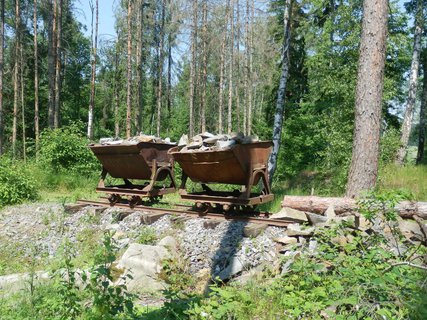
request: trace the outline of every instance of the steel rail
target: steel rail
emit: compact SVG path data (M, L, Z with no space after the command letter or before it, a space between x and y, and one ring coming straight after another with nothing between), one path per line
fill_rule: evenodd
M239 221L262 224L266 224L270 226L285 227L298 221L291 219L281 220L283 219L273 219L264 216L253 216L233 214L224 214L209 212L199 212L192 210L183 210L171 208L159 208L141 205L136 205L132 207L125 203L117 203L113 205L108 202L102 201L97 201L80 199L76 203L97 206L110 207L114 207L134 210L139 211L158 212L168 214L177 214L183 216L195 217L213 219L233 221ZM179 205L183 207L188 207L183 205ZM189 205L188 208L192 208Z

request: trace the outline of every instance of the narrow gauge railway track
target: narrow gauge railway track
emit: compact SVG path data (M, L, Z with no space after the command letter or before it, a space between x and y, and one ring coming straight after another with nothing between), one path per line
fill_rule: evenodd
M113 205L106 201L95 201L82 199L77 201L78 204L82 204L106 207L114 207L126 209L131 209L137 211L144 211L178 215L196 218L202 218L223 220L236 221L241 221L253 223L264 224L271 226L282 227L286 227L290 224L297 222L292 219L283 220L281 219L274 219L268 218L268 213L260 213L256 212L243 214L239 213L228 213L226 214L210 212L200 212L193 210L191 206L178 204L174 207L180 207L183 209L171 208L163 208L141 205L136 205L131 207L125 202L117 203Z

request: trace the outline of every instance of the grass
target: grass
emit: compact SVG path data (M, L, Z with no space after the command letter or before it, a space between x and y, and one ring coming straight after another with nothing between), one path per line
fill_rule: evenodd
M378 188L386 190L393 189L404 189L410 191L414 195L414 200L421 201L427 201L427 165L420 165L416 166L412 165L408 165L403 167L399 167L393 164L391 164L381 169L379 175Z

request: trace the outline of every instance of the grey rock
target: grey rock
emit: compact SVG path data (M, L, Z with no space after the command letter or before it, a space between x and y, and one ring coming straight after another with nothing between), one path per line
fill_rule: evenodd
M268 225L266 224L260 224L250 223L246 225L243 230L243 235L246 237L256 238L257 237L266 229Z
M416 240L423 240L424 236L418 223L419 222L417 222L413 220L399 219L398 222L398 226L401 232L407 239Z
M306 229L301 228L301 225L297 224L289 224L287 228L287 232L288 236L309 236L313 234L314 230L314 228L312 227L304 228Z
M181 147L186 146L188 143L189 142L188 135L184 134L185 135L182 135L178 143L178 146Z
M4 294L11 294L28 288L31 277L33 277L35 284L39 284L44 281L46 281L50 279L49 273L42 271L38 271L33 274L27 273L23 273L11 274L3 276L0 276L0 296Z
M328 219L332 219L336 217L336 212L335 214L334 206L332 205L328 207L324 214Z
M236 144L237 143L233 140L221 141L223 140L219 140L216 142L216 146L220 149L224 149L229 148Z
M74 214L84 209L84 208L88 206L85 204L66 204L64 207L64 209L65 213L72 214Z
M243 271L245 265L243 261L234 255L231 260L229 265L223 270L219 273L218 277L223 281L231 278L237 274Z
M317 227L320 227L325 226L329 223L327 223L328 219L327 217L317 214L309 212L307 212L305 213L310 223L311 224Z
M176 252L178 248L178 242L174 237L170 236L165 236L167 237L162 238L158 243L159 246L163 246L167 248L172 252Z
M270 216L270 218L275 219L288 219L297 222L304 222L308 221L306 214L302 211L297 210L287 207L283 207L280 211Z
M298 241L295 237L283 236L285 237L275 238L274 241L276 242L287 245L288 244L294 244L298 243Z
M161 290L166 287L165 283L157 277L162 269L162 261L172 256L164 246L152 246L133 243L129 247L118 262L117 267L119 269L124 269L124 276L130 274L133 279L124 280L123 277L116 282L121 284L125 282L129 290L134 292L138 291L151 292Z

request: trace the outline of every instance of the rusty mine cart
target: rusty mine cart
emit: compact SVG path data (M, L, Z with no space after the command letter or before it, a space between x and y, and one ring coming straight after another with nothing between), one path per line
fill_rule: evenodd
M97 192L101 192L109 194L108 199L111 205L121 201L122 197L128 197L130 207L141 203L143 197L148 197L151 201L156 201L165 194L176 192L176 186L174 178L173 161L172 157L168 154L168 150L176 145L172 144L149 142L140 142L136 144L104 145L97 144L89 145L89 147L101 163L103 167L101 178L96 189ZM107 174L114 178L118 178L123 179L124 184L120 185L105 185L105 181ZM164 181L168 176L170 180L169 186L161 185L159 186L157 182ZM129 180L147 180L141 185L135 184Z
M182 168L182 181L179 192L182 199L195 201L196 207L199 211L207 212L214 207L217 211L225 212L248 209L262 203L272 201L274 197L271 191L269 184L267 170L267 163L272 147L272 143L268 141L245 144L238 144L229 149L186 152L180 152L177 147L170 149L169 152ZM214 191L207 185L212 183L238 185L242 186L241 190L227 191ZM186 189L186 182L189 177L193 182L200 183L203 191L197 192L188 192ZM263 188L261 193L253 193L252 188L257 185L261 180Z

